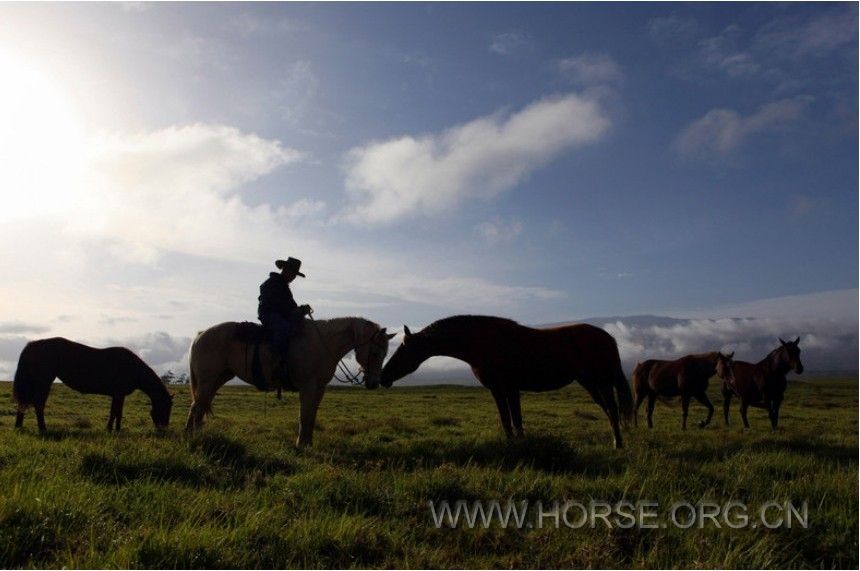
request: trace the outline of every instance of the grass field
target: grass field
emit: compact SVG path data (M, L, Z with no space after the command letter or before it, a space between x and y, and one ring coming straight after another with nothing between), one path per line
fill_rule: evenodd
M526 439L509 443L501 437L496 410L487 390L461 387L401 388L374 391L332 388L322 402L313 450L296 451L297 398L288 394L283 402L245 387L225 387L215 401L215 413L201 433L187 440L181 433L189 403L188 389L179 387L169 433L157 437L150 423L146 398L137 393L126 402L123 434L106 433L109 399L82 395L55 385L46 412L49 434L40 437L30 412L22 432L13 430L13 405L4 405L0 431L0 566L5 567L633 567L858 567L858 383L853 379L790 383L778 433L770 430L764 411L750 410L751 430L742 430L735 402L731 427L724 427L720 413L706 430L695 427L705 410L691 406L691 430L680 431L680 409L658 404L653 431L642 426L625 432L627 448L613 451L606 419L578 385L559 392L523 396ZM609 529L605 525L577 528L435 528L427 504L429 500L509 500L521 501L656 500L662 511L675 501L740 501L756 507L769 500L808 502L809 528L705 528ZM0 402L9 403L10 383L0 383Z

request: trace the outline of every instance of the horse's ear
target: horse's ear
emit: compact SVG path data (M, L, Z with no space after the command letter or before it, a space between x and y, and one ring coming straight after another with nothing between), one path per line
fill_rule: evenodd
M728 360L729 359L732 359L735 353L734 350L733 352L727 355Z
M408 337L412 335L412 334L408 327L404 323L404 333L405 337Z
M780 342L782 345L786 345L786 343L782 338L778 338Z
M386 334L387 339L390 340L396 336L396 333L392 333L390 334Z
M794 345L798 345L799 343L799 338L800 340L799 335L793 343Z

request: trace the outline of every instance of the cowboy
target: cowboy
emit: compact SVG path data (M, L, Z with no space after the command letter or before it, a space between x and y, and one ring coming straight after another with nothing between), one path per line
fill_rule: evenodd
M273 332L273 340L272 347L275 354L281 358L281 362L285 364L288 350L289 337L294 333L304 317L312 313L311 307L307 305L298 306L293 297L289 285L297 276L306 277L301 271L301 260L290 257L286 260L278 260L274 263L280 272L271 272L268 279L261 284L258 309L258 318L264 327Z

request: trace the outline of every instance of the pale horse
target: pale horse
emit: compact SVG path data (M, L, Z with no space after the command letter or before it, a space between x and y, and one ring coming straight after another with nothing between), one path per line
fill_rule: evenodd
M327 385L332 380L339 361L350 351L355 350L356 360L362 369L364 385L371 390L379 386L382 363L387 353L389 341L395 334L387 334L386 329L366 319L357 317L345 317L326 320L305 321L302 333L292 338L287 359L287 374L293 387L298 391L300 403L300 420L297 446L311 446L316 414ZM236 339L236 330L239 324L235 322L226 322L201 331L193 341L190 352L190 379L192 400L185 431L190 432L202 425L204 414L212 414L212 402L217 392L226 382L235 377L252 384L252 361L247 343ZM266 381L271 387L272 356L270 345L264 343L260 348L260 360Z

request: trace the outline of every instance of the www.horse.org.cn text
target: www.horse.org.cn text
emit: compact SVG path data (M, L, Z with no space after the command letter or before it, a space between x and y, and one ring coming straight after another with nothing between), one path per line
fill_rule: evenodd
M719 502L713 501L678 501L663 507L659 502L648 500L613 502L593 499L584 501L560 500L549 502L522 500L500 500L478 501L454 500L428 501L431 524L437 528L461 529L466 528L554 529L620 528L658 529L675 528L682 529L723 528L740 529L761 527L766 529L797 528L805 529L809 527L808 502L781 501L773 500L754 506L738 501Z

